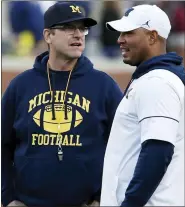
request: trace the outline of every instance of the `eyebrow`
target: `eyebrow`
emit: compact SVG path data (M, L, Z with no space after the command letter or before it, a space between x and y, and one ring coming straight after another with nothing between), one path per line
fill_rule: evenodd
M74 23L76 22L73 22L69 23L64 24L66 25L79 26L84 26L85 28L85 24L83 22L79 23L81 22L76 23L78 22Z
M132 34L136 32L133 30L130 31L122 32L120 33L125 34Z

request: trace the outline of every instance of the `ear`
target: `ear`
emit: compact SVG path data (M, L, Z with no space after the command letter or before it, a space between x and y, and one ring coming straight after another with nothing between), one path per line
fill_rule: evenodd
M153 30L154 31L150 31L149 36L149 44L152 45L156 43L158 38L158 34L157 31Z
M51 30L47 29L44 29L43 32L44 40L45 40L47 44L51 44L51 36L50 38L51 34Z

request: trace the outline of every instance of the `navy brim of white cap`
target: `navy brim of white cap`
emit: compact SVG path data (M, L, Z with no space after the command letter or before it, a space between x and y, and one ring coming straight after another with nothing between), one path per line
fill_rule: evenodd
M128 20L127 18L123 17L123 18L118 20L107 22L106 25L107 29L113 31L124 32L131 31L137 29L141 27L141 25L137 25Z

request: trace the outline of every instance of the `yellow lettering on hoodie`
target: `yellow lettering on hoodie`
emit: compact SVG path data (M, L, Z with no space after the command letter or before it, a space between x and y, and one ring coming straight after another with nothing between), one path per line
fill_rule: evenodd
M73 141L74 135L70 135L70 141L69 146L75 146L75 142L74 144Z
M65 135L64 140L62 144L63 145L69 146L67 145L69 145L68 141L68 137L69 136Z
M46 146L50 145L51 146L59 146L60 143L61 145L62 146L75 146L79 147L82 146L82 143L80 143L80 135L64 135L66 136L60 135L44 134L32 134L32 146L42 146L40 145Z
M82 143L79 143L79 141L80 135L77 135L76 138L77 139L76 142L76 146L82 146Z
M60 91L56 91L54 97L54 99L56 103L59 102L59 97Z
M72 97L73 93L72 92L68 92L67 101L67 103L72 103L72 98L68 96L71 95Z
M29 101L29 108L28 112L32 111L31 110L37 106L37 105L36 101L37 97L36 95L34 98Z
M32 134L32 145L37 145L35 144L36 140L36 136L38 139L38 134Z
M38 139L38 145L43 145L43 136L44 138L43 134L39 134Z
M77 106L80 107L81 107L80 103L80 99L78 94L77 94L74 99L72 104Z
M53 91L49 91L50 95L50 103L52 103L53 99Z
M42 103L42 96L43 94L42 93L38 95L38 101L37 106L40 106Z
M54 138L56 138L56 135L51 134L50 136L51 138L51 145L54 145Z
M82 109L83 109L87 112L89 112L89 107L91 102L83 97L82 96L83 101L82 105Z
M61 95L60 103L64 103L64 96L65 92L64 91L60 91Z
M34 98L29 101L29 108L28 112L32 111L34 108L43 104L47 105L49 103L53 103L51 102L58 103L64 103L64 96L65 92L63 91L57 91L53 94L56 94L52 97L53 92L47 91L47 92L36 95ZM86 111L88 114L89 112L91 102L85 98L80 96L79 94L74 95L72 92L68 92L66 98L66 102L69 104L71 104L79 107Z
M45 135L44 136L44 145L49 145L50 139L49 135L47 134Z
M46 95L49 95L50 97L50 91L46 92L43 94L43 99L42 103L44 104L49 103L49 100L46 99Z
M63 139L62 135L57 135L56 145L60 145L58 144L62 143L62 139Z

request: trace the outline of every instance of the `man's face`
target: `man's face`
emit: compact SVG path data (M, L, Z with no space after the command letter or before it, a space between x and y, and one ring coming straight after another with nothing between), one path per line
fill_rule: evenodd
M148 39L146 31L143 30L145 29L140 28L135 30L127 32L122 32L119 37L118 40L118 44L120 45L121 53L122 51L123 62L130 65L135 66L137 66L142 62L148 59L149 52L149 48Z
M85 47L85 36L84 32L85 28L84 23L80 21L76 22L72 22L67 24L62 25L58 25L52 28L51 31L50 38L51 42L50 45L50 49L56 52L56 54L61 55L67 58L73 59L74 58L79 58L81 55Z

